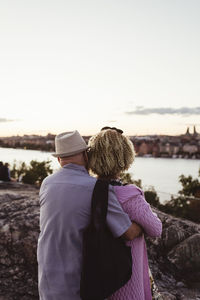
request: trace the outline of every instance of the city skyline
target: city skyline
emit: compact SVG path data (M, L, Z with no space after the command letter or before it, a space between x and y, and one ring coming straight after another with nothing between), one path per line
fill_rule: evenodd
M111 0L107 1L66 1L62 0L54 1L37 0L33 2L10 0L0 4L0 32L1 36L0 47L0 97L1 101L0 120L0 136L7 136L29 134L39 134L44 135L50 132L54 134L64 131L79 130L82 135L91 135L96 133L104 126L115 126L123 129L125 134L130 135L162 134L175 135L184 134L188 125L196 124L197 131L200 131L199 117L200 113L200 56L200 21L199 16L200 4L198 0L188 1L184 0L168 1L128 0L123 2Z
M172 158L185 158L200 159L200 133L197 131L195 126L193 126L193 132L190 131L188 126L185 134L177 136L156 135L146 136L130 136L130 139L133 143L135 150L137 156L153 157ZM49 134L45 136L37 135L12 136L10 137L0 137L0 147L5 148L11 148L35 150L55 152L55 135ZM87 144L90 136L83 136Z
M145 137L162 137L168 136L175 137L179 137L189 135L192 137L192 136L196 135L200 136L200 131L198 130L198 126L195 124L190 124L190 125L185 127L185 131L179 134L158 134L154 133L150 134L127 134L127 136L134 137ZM27 133L29 132L23 132L23 134L4 135L0 136L0 138L5 138L18 137L26 137L26 136L30 138L31 136L36 137L46 137L50 136L52 139L52 136L56 137L56 133L50 132L44 133L38 132ZM83 134L83 137L90 137L94 134ZM199 128L200 130L200 125Z

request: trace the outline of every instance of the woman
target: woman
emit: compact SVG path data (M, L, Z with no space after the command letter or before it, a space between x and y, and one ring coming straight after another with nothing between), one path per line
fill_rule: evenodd
M153 237L157 237L161 236L162 226L160 219L152 211L149 204L145 200L143 191L135 185L123 185L120 180L120 176L123 171L128 170L134 160L135 154L132 142L128 138L123 135L123 131L115 128L104 127L101 132L94 136L89 141L90 150L89 155L89 169L100 178L107 180L114 186L115 193L125 212L129 215L130 219L140 225L145 233L149 236ZM109 299L112 300L152 300L149 276L149 271L146 245L143 235L127 243L131 247L133 263L132 270L132 276L126 285L112 295Z

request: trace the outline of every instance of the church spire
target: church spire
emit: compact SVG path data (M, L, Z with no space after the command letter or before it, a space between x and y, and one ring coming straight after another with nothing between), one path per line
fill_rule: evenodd
M199 135L198 134L196 130L196 126L194 124L193 131L193 135L195 136Z
M185 135L190 136L189 126L188 128L187 126L187 130Z

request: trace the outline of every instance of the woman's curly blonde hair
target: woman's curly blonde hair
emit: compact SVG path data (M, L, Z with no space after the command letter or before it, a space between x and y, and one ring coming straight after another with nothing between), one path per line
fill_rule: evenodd
M129 138L120 133L115 130L110 129L106 129L101 131L97 134L91 137L88 143L89 147L90 146L88 167L92 172L100 177L108 177L115 178L115 176L128 169L133 162L135 157L135 153L133 145Z

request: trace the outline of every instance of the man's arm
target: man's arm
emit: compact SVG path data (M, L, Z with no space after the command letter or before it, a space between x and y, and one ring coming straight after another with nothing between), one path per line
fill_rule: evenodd
M141 227L137 224L133 222L132 221L132 225L128 228L128 230L121 236L125 239L129 241L130 241L137 237L141 235L143 231Z

